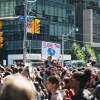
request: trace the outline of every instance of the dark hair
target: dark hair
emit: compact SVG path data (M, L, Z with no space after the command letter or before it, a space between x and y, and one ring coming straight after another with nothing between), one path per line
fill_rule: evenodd
M0 69L3 73L5 71L3 67L0 67Z
M37 82L35 82L33 83L38 93L39 92L40 92L41 89L39 83Z
M48 56L48 58L52 58L52 56Z
M92 61L91 65L93 66L95 63L96 65L96 61Z
M19 72L19 69L16 67L14 67L13 72L13 74L15 74Z
M56 84L58 89L59 86L60 80L60 78L54 75L47 78L47 80L53 84Z
M22 68L19 68L19 73L20 73L24 70Z
M72 72L73 73L78 72L78 70L77 69L73 69Z
M64 70L61 75L61 79L63 79L64 75L66 74L66 70Z
M73 75L73 77L79 81L80 81L80 88L83 89L87 83L89 80L90 82L91 76L91 70L89 69L87 69L83 72L75 72Z
M13 70L10 68L6 68L6 71L8 71L12 73L13 73Z
M5 72L3 77L5 77L12 74L10 73L12 72L7 71Z
M64 77L63 79L66 84L68 84L70 79L69 77Z

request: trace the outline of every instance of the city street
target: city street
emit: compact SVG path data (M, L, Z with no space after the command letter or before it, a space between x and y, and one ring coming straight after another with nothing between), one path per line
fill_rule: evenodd
M0 0L0 100L100 100L100 0Z

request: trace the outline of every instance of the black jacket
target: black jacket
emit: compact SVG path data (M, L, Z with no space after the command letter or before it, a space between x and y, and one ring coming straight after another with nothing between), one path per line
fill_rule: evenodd
M98 100L94 97L93 96L87 89L85 89L80 91L76 94L74 95L76 96L73 96L72 100Z

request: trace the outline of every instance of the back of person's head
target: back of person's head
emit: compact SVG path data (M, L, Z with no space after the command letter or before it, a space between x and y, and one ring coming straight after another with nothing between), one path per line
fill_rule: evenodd
M96 88L94 95L98 100L100 100L100 86L99 84Z
M65 70L64 70L61 75L61 78L62 80L67 71Z
M50 83L55 84L57 85L57 89L59 87L60 79L58 76L54 75L47 78L47 79Z
M19 73L22 73L23 69L21 68L19 68Z
M4 67L0 66L1 73L2 72L6 71L5 70Z
M63 80L66 84L68 84L70 79L69 77L64 77Z
M37 82L35 82L33 83L38 93L39 92L40 92L41 89L39 83Z
M90 69L86 69L86 70L83 71L85 72L75 72L73 75L73 77L79 81L80 83L80 88L83 89L87 83L89 80L90 82L91 76L91 70Z
M7 71L5 72L3 77L5 77L11 75L11 72Z
M13 70L10 68L6 68L6 71L10 71L8 72L13 73Z
M0 96L0 100L35 100L35 99L37 95L37 93L33 84L24 77L20 75L16 76L18 75L15 75L13 76L6 81L6 83L3 88L2 92Z
M93 66L95 63L96 65L96 61L92 61L91 65Z
M78 70L77 69L73 69L72 72L73 73L78 72Z
M19 72L19 71L18 67L14 67L13 70L13 74L15 74Z

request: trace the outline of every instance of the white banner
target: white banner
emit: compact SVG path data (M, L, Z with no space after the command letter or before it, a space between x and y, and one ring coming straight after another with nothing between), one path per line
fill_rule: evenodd
M30 33L32 32L32 22L27 22L27 32Z
M6 66L6 60L3 60L3 65Z
M60 44L56 43L54 43L42 41L42 55L45 56L59 57L60 55Z

